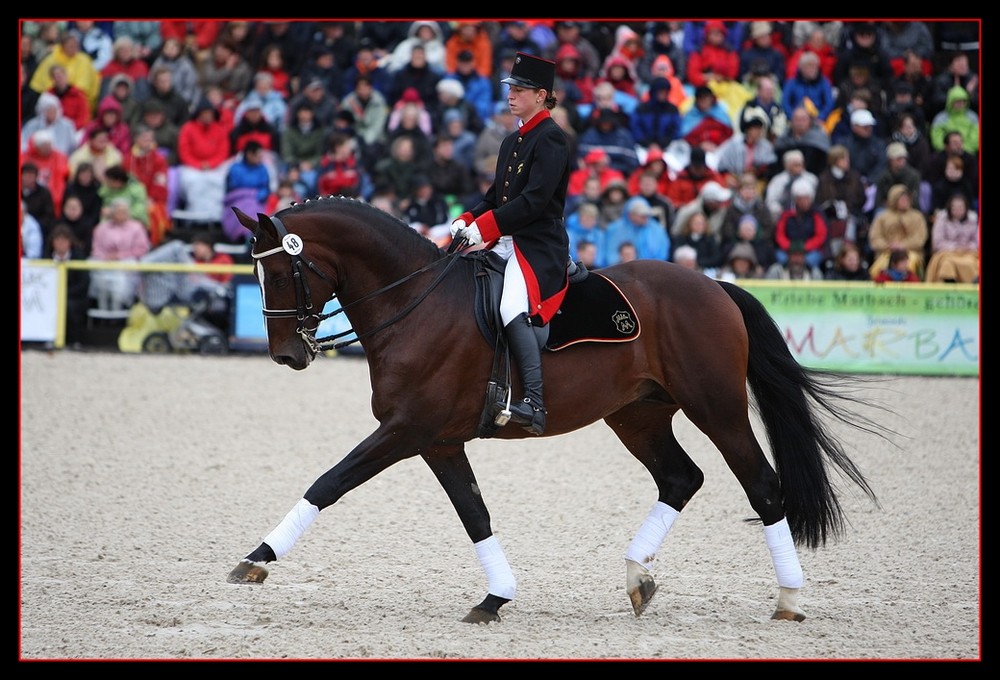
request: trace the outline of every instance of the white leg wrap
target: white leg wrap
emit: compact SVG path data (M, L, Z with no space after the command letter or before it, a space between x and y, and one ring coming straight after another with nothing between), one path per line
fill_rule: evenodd
M785 518L772 525L764 527L764 533L767 546L769 550L779 586L786 588L796 589L801 587L803 583L803 573L787 521Z
M511 570L498 539L494 535L474 544L476 554L482 568L487 576L489 593L513 601L516 591L516 580Z
M625 559L635 562L649 569L654 561L656 553L669 532L673 523L680 512L657 500L627 549L625 555Z
M296 541L319 515L320 509L303 498L299 501L277 526L264 538L264 542L271 547L277 558L281 558L289 552Z

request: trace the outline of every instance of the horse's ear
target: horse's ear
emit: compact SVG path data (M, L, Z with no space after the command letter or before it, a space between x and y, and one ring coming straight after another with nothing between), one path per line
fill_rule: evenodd
M253 233L256 232L258 225L251 217L241 211L235 204L232 209L237 218L243 227Z
M280 242L280 238L277 233L277 229L268 215L259 212L257 216L258 220L259 228L276 241Z

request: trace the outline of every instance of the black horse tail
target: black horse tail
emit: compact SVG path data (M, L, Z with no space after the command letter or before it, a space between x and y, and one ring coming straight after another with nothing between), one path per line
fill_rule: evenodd
M888 439L891 430L853 411L851 406L864 405L887 409L844 391L851 383L868 382L865 378L805 368L793 357L777 324L757 298L735 284L719 282L741 311L749 339L748 382L756 410L765 427L782 490L785 515L795 543L815 549L844 534L846 519L828 471L832 466L857 485L878 506L877 498L865 477L823 423L820 416L824 414L858 429Z

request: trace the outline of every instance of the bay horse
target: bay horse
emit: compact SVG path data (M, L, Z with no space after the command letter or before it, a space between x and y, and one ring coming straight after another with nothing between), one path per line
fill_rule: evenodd
M791 354L777 325L758 300L742 288L665 261L640 260L592 271L615 285L631 304L642 332L626 343L581 342L543 356L548 422L544 437L569 433L602 419L655 481L658 497L626 552L626 591L636 617L642 614L657 589L650 567L675 518L703 484L704 475L674 436L671 419L680 411L713 442L740 483L762 529L777 577L778 593L773 619L801 621L806 617L798 601L803 577L796 546L816 549L844 533L845 519L830 473L835 471L858 486L877 505L878 501L867 480L830 432L821 415L882 436L881 426L850 408L863 400L841 388L847 377L802 367ZM443 487L466 530L488 582L488 595L461 620L473 623L500 621L499 608L514 597L517 582L491 526L491 519L465 451L466 442L476 439L494 352L474 320L475 285L472 260L462 249L443 249L391 215L356 199L330 197L310 200L255 219L233 208L241 224L253 234L251 256L261 290L269 356L276 364L305 370L325 346L315 334L325 302L337 298L361 345L369 367L372 391L371 406L379 427L313 483L258 547L239 561L226 580L231 583L262 583L269 573L267 564L285 556L321 511L395 463L419 455ZM750 409L755 408L764 424L774 460L773 468L751 428ZM496 439L513 440L535 436L512 424L495 432ZM429 360L448 347L448 362ZM518 394L519 378L513 370L511 388Z

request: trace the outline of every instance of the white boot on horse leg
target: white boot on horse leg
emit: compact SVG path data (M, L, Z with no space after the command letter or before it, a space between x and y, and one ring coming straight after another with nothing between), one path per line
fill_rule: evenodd
M500 617L498 611L499 607L514 599L516 592L516 579L509 565L502 547L494 534L476 543L474 547L479 563L487 577L488 585L488 594L483 603L472 609L461 621L468 623L481 623L500 622Z
M273 530L264 538L263 542L255 551L239 562L226 578L228 583L263 583L269 572L265 565L267 561L284 557L292 548L294 544L319 515L320 509L302 497Z
M657 588L650 570L656 554L666 537L679 512L665 503L657 501L652 508L630 544L625 554L626 568L626 591L630 599L636 617L641 615L651 600Z
M798 594L803 582L803 573L787 521L784 518L775 524L763 527L765 538L778 581L779 591L777 606L771 618L778 620L802 621L806 618L803 611L798 604Z

